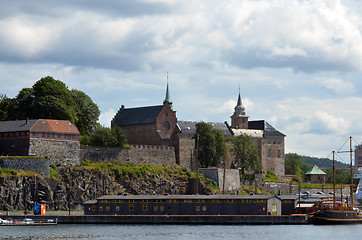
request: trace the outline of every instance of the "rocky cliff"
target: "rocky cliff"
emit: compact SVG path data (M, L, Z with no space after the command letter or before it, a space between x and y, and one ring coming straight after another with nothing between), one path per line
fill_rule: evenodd
M22 176L0 177L0 210L5 211L26 210L31 210L34 204L46 204L48 210L64 210L80 208L84 202L108 194L182 194L192 194L194 190L194 178L189 171L180 169L159 168L155 169L149 166L145 167L133 166L126 168L111 164L105 165L94 165L88 164L88 166L62 167L58 167L55 177L50 178L39 175L29 176ZM200 181L200 193L204 193L211 192L211 189L207 187L205 179Z

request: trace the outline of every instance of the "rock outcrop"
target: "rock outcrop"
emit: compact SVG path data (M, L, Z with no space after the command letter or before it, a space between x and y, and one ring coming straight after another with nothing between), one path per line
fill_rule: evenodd
M94 199L103 195L113 194L117 195L122 194L130 194L134 195L141 194L189 194L193 193L194 186L194 181L187 176L187 174L182 175L169 172L147 172L139 176L116 176L113 172L76 166L77 167L58 167L58 177L54 179L38 175L25 177L0 177L0 211L32 210L34 204L46 204L48 210L65 210L82 208L82 204L87 201ZM200 192L206 193L210 190L200 185Z

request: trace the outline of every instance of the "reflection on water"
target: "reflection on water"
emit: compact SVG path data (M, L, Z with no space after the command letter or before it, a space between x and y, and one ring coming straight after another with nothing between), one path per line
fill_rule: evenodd
M362 235L362 225L330 226L297 225L257 226L241 226L233 225L231 226L215 225L137 225L59 225L55 226L0 226L0 238L3 239L67 239L124 239L128 240L133 239L159 240L168 239L190 239L195 240L204 239L208 240L219 239L275 239L279 240L288 239L310 239L314 240L318 235L318 240L325 239L354 239Z

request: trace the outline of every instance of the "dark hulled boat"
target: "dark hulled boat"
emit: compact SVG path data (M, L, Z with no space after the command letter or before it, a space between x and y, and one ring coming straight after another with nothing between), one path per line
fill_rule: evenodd
M315 224L358 224L362 223L362 215L359 210L360 209L349 207L350 206L336 205L332 206L321 203L320 204L316 206L316 211L312 219L312 223Z
M333 189L334 187L333 201L322 201L315 204L315 211L314 215L311 220L312 224L358 224L362 223L362 214L358 208L354 208L353 195L353 179L352 148L352 137L350 137L350 149L349 151L351 160L350 164L351 184L350 191L351 197L351 201L350 205L346 204L342 202L336 202L335 189L335 153L333 150Z

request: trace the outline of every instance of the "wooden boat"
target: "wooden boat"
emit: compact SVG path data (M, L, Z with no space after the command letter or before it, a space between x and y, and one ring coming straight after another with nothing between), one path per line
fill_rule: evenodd
M333 196L333 201L321 201L315 204L315 213L311 220L312 224L358 224L362 223L362 213L358 208L354 208L353 193L353 179L352 144L352 137L350 137L350 150L347 152L350 152L350 156L351 160L350 164L351 184L350 188L351 202L349 205L345 203L341 202L336 202L336 198L335 193L336 192L335 185L335 153L333 150L333 189L334 187Z

